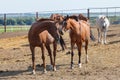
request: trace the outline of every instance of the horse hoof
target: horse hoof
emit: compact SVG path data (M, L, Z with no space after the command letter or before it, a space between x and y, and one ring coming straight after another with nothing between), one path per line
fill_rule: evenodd
M51 64L49 68L51 71L53 68L53 66Z
M73 65L72 67L71 65L71 69L74 69Z
M48 71L44 70L43 73L46 74L47 72Z
M53 71L56 71L56 67L54 67Z
M72 64L70 68L73 69L74 69L74 66Z
M81 63L77 65L79 66L77 67L81 68L82 67Z
M74 69L74 65L72 63L71 65L71 69Z
M33 74L35 75L36 73L34 69L32 73Z

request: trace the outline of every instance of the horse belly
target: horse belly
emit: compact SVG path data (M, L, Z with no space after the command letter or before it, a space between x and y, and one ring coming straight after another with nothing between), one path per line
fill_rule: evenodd
M47 42L52 43L54 42L54 37L53 39L52 35L48 34L47 41Z

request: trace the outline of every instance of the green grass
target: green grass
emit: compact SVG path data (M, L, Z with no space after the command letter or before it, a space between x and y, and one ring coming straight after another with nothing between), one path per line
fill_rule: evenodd
M29 30L30 26L26 25L28 26L24 25L26 26L22 26L18 25L19 26L15 25L17 26L6 26L6 32L11 32L22 31ZM4 32L5 30L4 31L4 26L0 26L0 33Z

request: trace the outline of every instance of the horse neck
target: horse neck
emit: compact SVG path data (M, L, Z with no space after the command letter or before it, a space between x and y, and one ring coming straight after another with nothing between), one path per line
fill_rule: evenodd
M78 22L74 20L70 20L70 24L71 24L70 28L72 32L76 33L80 33L80 26L79 22Z
M56 26L54 25L50 26L52 25L48 26L50 25L46 26L47 27L43 26L42 28L39 29L42 31L48 30L46 31L50 32L48 33L52 35L52 37L56 40L54 41L58 41L59 37L56 29L55 30Z

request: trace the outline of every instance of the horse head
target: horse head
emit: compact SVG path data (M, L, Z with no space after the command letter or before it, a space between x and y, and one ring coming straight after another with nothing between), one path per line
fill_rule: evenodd
M109 25L108 20L106 16L101 16L100 19L101 25L103 29L107 27Z
M69 15L65 16L64 20L63 20L63 27L65 31L69 30L70 28L72 28L74 25L72 23L74 23L73 21L78 22L79 19L78 18L77 16L69 16ZM71 22L72 22L72 23Z
M50 16L50 20L51 19L57 22L61 23L63 21L64 17L62 15L58 14L53 14Z
M70 27L69 28L70 23L68 23L69 17L69 15L68 15L64 17L63 24L64 31L67 31Z

